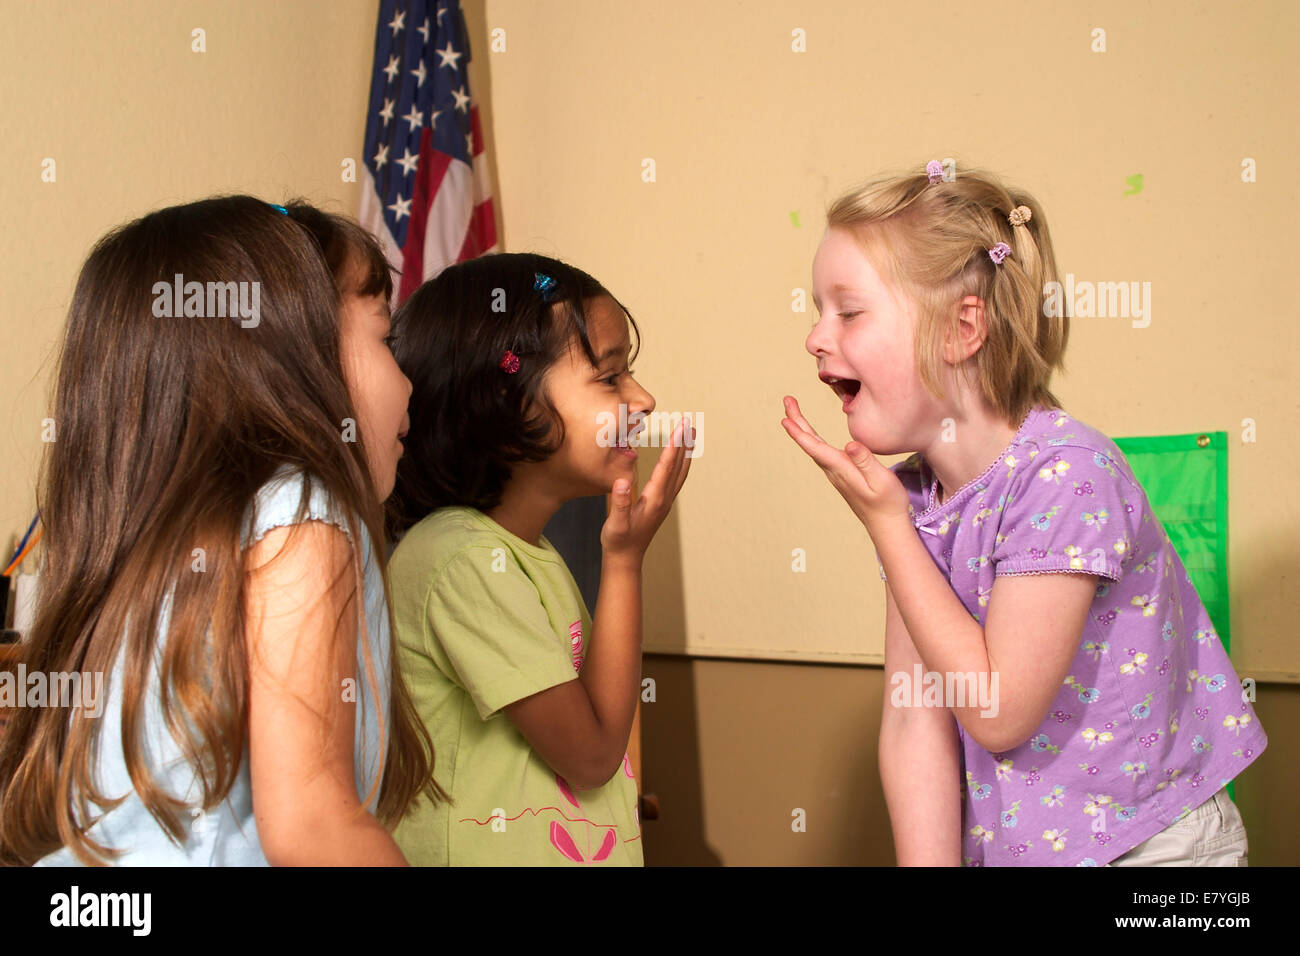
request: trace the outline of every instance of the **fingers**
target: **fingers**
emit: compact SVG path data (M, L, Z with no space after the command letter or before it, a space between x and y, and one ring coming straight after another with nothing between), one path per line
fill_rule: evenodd
M801 428L790 418L782 419L782 425L794 441L815 461L825 469L832 470L843 453L832 447L819 437Z
M635 488L633 482L627 479L617 479L610 493L606 494L607 508L607 515L605 526L612 531L619 533L625 533L630 527L632 506L635 499Z
M820 439L816 432L806 420L802 414L796 399L791 396L785 396L783 400L787 416L804 432Z
M674 429L667 445L662 451L651 476L645 487L640 499L646 506L657 510L665 499L671 503L672 497L667 491L675 486L684 453L684 444L680 439L686 422L683 418Z
M673 490L673 499L679 493L685 481L690 469L692 459L692 455L684 451L682 457L681 467L677 473ZM692 424L690 433L691 441L691 446L693 451L695 436L695 431Z

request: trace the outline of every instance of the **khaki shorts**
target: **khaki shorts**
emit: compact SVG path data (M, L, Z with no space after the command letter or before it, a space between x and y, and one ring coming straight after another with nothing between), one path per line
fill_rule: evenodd
M1212 799L1205 802L1179 821L1105 865L1110 866L1247 866L1247 837L1241 815L1224 788L1218 791Z

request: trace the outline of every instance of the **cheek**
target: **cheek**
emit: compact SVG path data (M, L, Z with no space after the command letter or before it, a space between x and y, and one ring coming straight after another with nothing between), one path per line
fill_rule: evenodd
M617 431L617 400L600 401L601 396L583 396L581 402L572 404L563 409L566 433L565 444L567 453L578 459L590 461L608 454L609 449L601 445L599 439L603 431ZM614 415L612 425L605 424L610 415Z
M406 414L412 389L409 380L405 377L392 354L385 346L383 353L388 402L399 420Z
M349 394L354 405L359 406L366 390L366 363L363 356L350 336L344 336L340 343L340 362Z
M406 394L398 389L401 379L391 356L385 348L382 355L378 350L344 345L340 357L350 399L357 416L360 429L373 442L392 430L394 441L399 424L406 407L400 403ZM394 373L390 376L386 374L385 363L393 363ZM382 442L375 444L376 450Z

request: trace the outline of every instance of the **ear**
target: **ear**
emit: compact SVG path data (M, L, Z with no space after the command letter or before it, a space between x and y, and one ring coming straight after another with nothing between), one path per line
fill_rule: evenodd
M956 322L945 339L944 352L945 361L958 365L977 352L987 337L986 317L983 300L976 295L967 295L956 306L958 314Z

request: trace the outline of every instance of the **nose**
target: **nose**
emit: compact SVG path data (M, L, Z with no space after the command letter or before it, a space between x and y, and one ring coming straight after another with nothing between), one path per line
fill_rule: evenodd
M820 357L830 352L832 343L824 322L819 319L807 336L805 342L805 347L808 352L815 357Z
M656 408L656 399L647 391L639 386L641 400L638 410L643 411L648 415Z
M650 415L656 406L655 398L629 373L625 382L631 385L633 392L628 403L629 414L640 411Z

